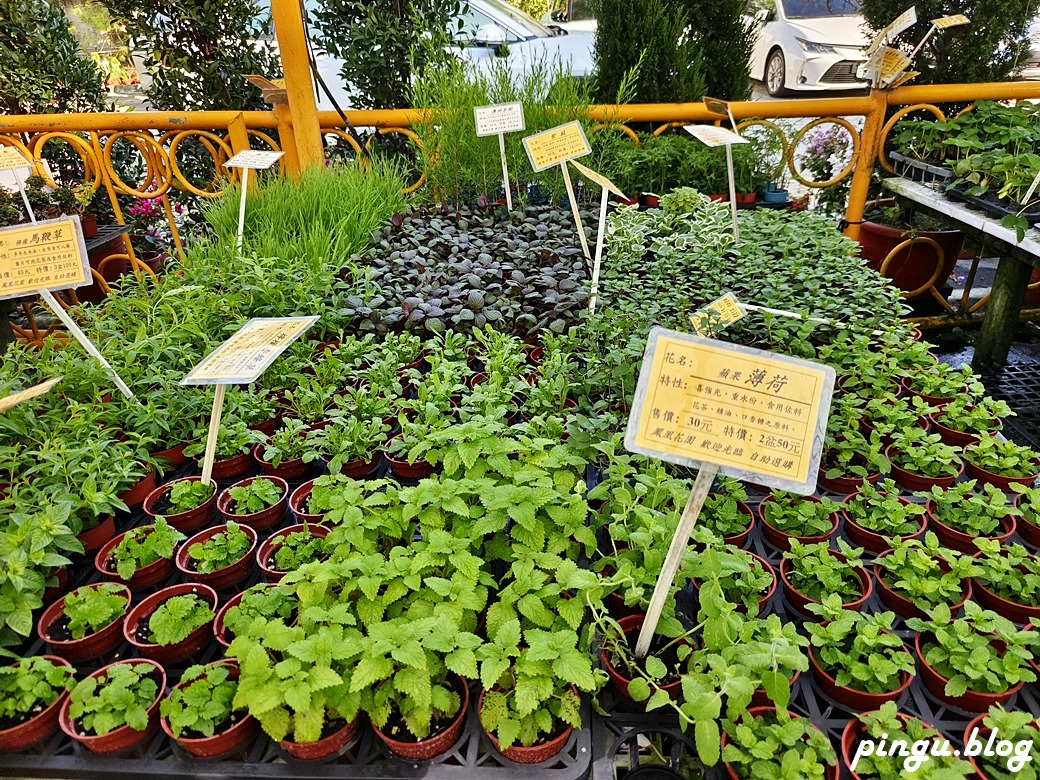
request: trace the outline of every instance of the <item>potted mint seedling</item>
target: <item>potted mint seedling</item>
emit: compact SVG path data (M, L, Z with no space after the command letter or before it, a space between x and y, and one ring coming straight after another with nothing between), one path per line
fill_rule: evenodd
M914 427L893 435L893 442L884 452L891 462L893 477L899 485L910 491L926 491L935 486L946 488L953 484L965 468L956 448L942 443L941 438L936 434L928 434L922 428Z
M161 515L175 530L186 532L193 531L207 524L213 516L216 508L217 484L212 480L207 483L202 482L201 477L196 476L175 480L160 486L145 499L143 506L145 513L154 520Z
M722 758L732 777L822 778L838 780L837 756L828 738L806 718L771 708L750 708L737 722L724 720Z
M218 432L211 478L218 481L225 481L237 478L248 471L253 464L252 451L254 446L266 439L263 433L250 429L247 423L241 419L225 417ZM195 458L201 468L201 459L204 455L208 430L200 428L194 432L194 443L185 448L184 453L186 457Z
M272 582L277 582L287 573L296 570L306 563L327 558L332 549L325 540L331 530L323 525L301 524L288 527L273 534L257 549L256 560L265 577Z
M872 582L860 562L861 549L853 548L839 537L838 541L839 551L832 551L826 542L814 544L803 544L795 540L791 541L790 551L784 553L780 571L785 596L793 608L805 616L809 616L808 605L812 603L820 603L827 594L835 594L839 596L845 609L856 609L865 602L872 592Z
M173 569L173 558L177 545L187 537L175 529L163 517L157 517L154 524L137 527L116 537L103 547L95 558L95 567L104 577L121 581L134 591L146 589L166 579Z
M1015 623L1024 624L1029 622L1031 618L1040 618L1040 560L1018 544L1005 545L995 539L975 539L979 551L975 557L979 570L973 581L974 598L983 606L1009 618Z
M271 583L260 583L232 597L217 614L214 623L214 633L217 641L227 648L236 635L245 634L255 620L281 619L287 624L291 623L297 609L297 601L291 589Z
M941 437L945 443L955 446L966 447L979 441L980 436L996 433L1002 428L1002 418L1015 415L1005 401L993 399L987 396L980 399L974 403L970 403L965 399L957 399L928 416L934 429Z
M1019 510L1008 504L1007 496L991 484L983 484L981 490L975 492L976 480L972 479L944 489L933 487L927 506L929 525L943 545L964 553L973 554L976 550L974 542L977 538L992 538L1000 542L1006 541L1016 530L1015 517L1021 514Z
M964 734L965 755L969 753L969 745L972 749L968 759L980 777L989 780L1008 780L1022 776L1022 772L1034 759L1036 746L1040 741L1040 724L1032 712L1010 712L999 706L994 705L984 714L980 714L966 726ZM989 743L991 735L995 735L1000 742L1010 742L1014 747L1013 755L1004 755L997 750L987 756L988 751L979 748Z
M728 478L719 478L714 490L706 499L697 524L706 527L728 544L741 547L745 544L755 524L754 514L746 502L748 498L747 492L739 481Z
M971 578L978 573L978 568L970 557L940 545L934 532L927 531L923 540L916 538L895 541L892 550L875 559L874 576L882 602L904 618L925 617L927 612L939 605L945 605L954 611L959 610L971 595Z
M1017 445L1011 441L1000 439L995 436L984 436L975 444L970 445L964 449L964 459L969 475L997 487L1006 492L1010 492L1012 483L1030 486L1040 477L1040 454L1030 448Z
M175 563L178 569L189 581L203 584L216 589L224 589L236 586L250 575L254 561L253 552L257 544L257 532L250 527L230 521L228 523L201 531L186 542L177 553Z
M894 537L901 540L920 537L925 531L925 507L910 502L899 495L899 489L895 482L889 479L876 486L868 483L862 485L857 492L846 497L843 503L844 530L850 541L874 553L881 554L891 549L890 539Z
M768 562L755 554L741 550L730 545L716 545L711 546L695 558L683 562L680 575L690 578L695 589L699 589L702 583L717 578L724 598L739 611L754 616L762 613L777 587L776 574Z
M958 398L967 398L974 400L983 396L985 389L969 367L955 369L948 364L937 364L928 370L916 372L903 378L902 383L905 389L913 395L919 396L930 404L941 407Z
M114 649L121 639L121 628L131 597L129 589L122 585L111 583L100 583L81 587L61 598L45 610L39 621L37 633L53 653L74 663L89 661L104 655Z
M838 527L838 504L829 499L798 495L781 491L775 491L761 502L759 509L759 516L762 523L762 532L769 543L777 550L787 551L793 539L805 544L811 544L828 540Z
M194 583L171 586L147 597L131 610L124 623L123 632L128 642L144 656L161 663L172 664L195 655L207 644L218 601L216 593L208 586Z
M311 466L303 460L308 448L306 437L306 426L303 421L296 419L285 419L282 427L273 433L266 443L257 444L254 450L254 458L260 465L266 475L279 477L288 480L304 477L311 472Z
M884 474L888 473L891 466L883 454L883 446L880 436L875 432L867 436L852 428L845 428L839 437L828 436L819 469L818 484L829 491L846 494L853 492L865 483L874 483Z
M1013 492L1017 494L1014 501L1014 506L1021 512L1017 526L1019 535L1029 544L1034 547L1040 547L1040 488L1031 488L1014 482L1011 486Z
M233 520L256 531L262 531L277 525L284 517L289 494L287 481L278 477L250 477L234 484L219 495L217 502L217 509L228 521Z
M243 715L232 706L238 687L239 670L236 661L220 660L204 666L194 665L185 670L180 681L160 703L161 729L189 754L202 759L221 759L236 754L254 736L258 727L257 721L250 714Z
M66 694L75 684L75 671L67 660L53 656L34 656L21 659L8 666L0 666L0 749L2 753L24 751L51 736L58 728L58 711L66 698Z
M390 428L380 417L362 418L343 416L334 419L329 425L308 434L307 441L309 451L303 456L306 463L321 459L328 467L331 474L341 473L355 479L371 477L379 467L380 449L387 441Z

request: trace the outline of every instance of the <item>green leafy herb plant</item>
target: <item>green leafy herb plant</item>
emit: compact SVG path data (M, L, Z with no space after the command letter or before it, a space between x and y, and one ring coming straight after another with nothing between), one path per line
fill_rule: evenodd
M121 663L111 666L100 675L88 677L78 683L71 693L69 713L80 733L96 736L105 735L122 726L127 726L136 731L144 731L148 726L149 719L148 710L160 694L156 668L150 663Z
M202 505L213 495L215 488L213 484L195 480L177 480L166 495L171 505L174 514L180 514L196 508Z
M304 564L319 559L328 554L330 550L325 538L312 534L309 529L304 529L281 536L274 548L270 561L263 562L275 571L282 572L294 571Z
M884 584L898 594L911 601L920 610L927 611L939 605L951 605L959 603L963 597L964 581L978 574L978 568L970 557L941 546L934 532L927 531L923 540L914 539L895 540L892 551L876 559L875 563Z
M262 459L276 469L286 462L302 459L307 451L306 436L306 425L302 420L290 418L284 420L282 426L271 436L263 447Z
M40 655L17 660L13 665L0 666L0 724L7 728L30 720L55 702L64 691L69 690L75 685L75 670L67 664L56 664Z
M992 780L1024 780L1038 776L1035 761L1036 744L1040 744L1040 725L1032 713L1016 711L1009 712L994 704L982 720L982 727L990 734L996 734L1000 741L1010 741L1015 747L1013 756L987 755L984 750L973 758L983 776ZM985 743L989 740L980 728L975 741ZM970 741L972 734L968 734L966 741Z
M158 561L171 559L177 546L186 536L170 526L163 517L157 517L153 525L141 526L126 533L120 543L113 549L110 566L114 565L115 571L122 580L129 581L138 570Z
M102 583L98 585L80 588L67 596L64 602L63 611L68 621L68 629L73 639L80 639L101 630L126 613L129 602L121 586L111 583Z
M976 443L965 448L964 453L965 460L984 470L1003 477L1022 478L1040 474L1040 453L1024 446L1017 445L1009 440L1004 440L994 436L984 436Z
M740 503L747 501L748 495L740 482L723 477L717 484L714 491L706 498L698 524L706 526L718 537L732 537L743 533L753 521L753 517L742 509Z
M1001 598L1019 605L1034 606L1040 603L1040 559L1030 554L1021 544L1003 544L996 540L980 538L974 541L981 553L976 559L979 570L975 577L976 582Z
M954 400L932 415L935 421L955 431L972 434L987 434L994 433L1002 427L1001 419L1015 415L1006 402L986 396L972 404L960 398Z
M925 513L925 508L919 504L901 501L899 497L899 488L890 478L875 486L868 483L863 484L856 493L844 503L844 512L857 525L867 530L887 537L912 535L922 528L921 518Z
M960 758L954 756L952 747L947 746L944 751L929 751L927 755L917 754L911 749L914 745L923 744L928 748L943 739L938 731L922 723L919 719L901 714L896 703L891 701L883 704L877 711L857 716L863 739L873 740L875 745L882 739L890 740L895 735L906 742L906 752L900 750L898 759L892 755L878 756L872 751L860 751L858 743L853 744L853 770L864 780L903 780L908 776L923 780L969 780L977 776L971 764Z
M195 664L184 671L180 682L160 704L160 713L167 721L175 737L196 739L210 737L231 727L235 721L232 703L238 687L236 669L225 661L204 666Z
M839 538L838 543L845 561L833 554L826 542L814 544L803 544L794 538L791 542L791 549L782 556L789 566L787 578L792 587L813 601L821 602L829 594L838 595L844 604L852 603L863 596L863 583L858 573L863 571L860 561L861 549L853 548Z
M256 513L276 505L281 500L284 493L282 487L272 480L262 477L251 479L249 484L231 487L228 492L230 499L229 507L232 514L240 516Z
M184 594L167 599L147 618L148 632L148 641L159 646L173 645L184 640L196 629L213 620L215 614L210 604L197 594Z
M934 518L943 524L959 532L972 536L992 536L1000 533L1002 518L1021 515L1018 509L1008 504L1007 497L1001 490L989 484L983 484L980 490L976 491L976 480L969 480L951 486L945 490L938 487L932 487L929 510Z
M778 712L755 717L746 712L737 723L726 719L724 725L727 741L722 751L722 759L741 777L782 778L821 778L829 774L829 768L837 764L837 756L828 738L806 718L788 716L786 712Z
M239 634L245 634L257 619L265 622L270 619L280 619L288 624L296 612L298 603L291 589L276 584L260 583L249 588L243 595L237 604L226 611L223 618L224 631L228 640Z
M830 499L822 498L815 500L783 491L775 491L769 500L763 501L761 508L763 520L772 527L790 536L801 537L821 536L831 534L837 526L839 505Z
M244 532L239 524L229 520L226 530L214 535L204 542L194 544L188 548L188 556L196 571L201 574L209 574L223 569L239 560L248 553L252 545L250 537Z
M935 478L954 478L961 472L962 464L956 448L942 443L941 438L938 434L929 434L916 426L892 435L893 442L887 452L893 464L914 475Z

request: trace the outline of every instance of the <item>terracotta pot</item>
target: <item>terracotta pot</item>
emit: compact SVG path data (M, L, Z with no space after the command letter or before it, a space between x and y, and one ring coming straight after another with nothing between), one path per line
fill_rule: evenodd
M128 726L124 725L104 735L96 736L87 736L80 733L69 715L70 700L66 698L59 710L59 724L63 732L92 752L99 754L123 754L147 742L157 732L159 717L159 705L165 691L166 675L162 666L148 659L129 659L106 666L90 675L93 679L101 676L114 666L121 664L148 665L154 667L158 685L158 691L155 701L147 708L148 718L148 726L142 731L136 731Z
M93 633L79 639L59 640L50 638L48 631L52 624L63 614L66 596L50 605L41 616L37 625L37 636L45 642L52 653L73 663L78 664L98 658L115 649L122 639L122 628L125 618L117 618L109 625ZM131 592L126 586L120 585L117 590L125 597L128 609L131 601ZM99 583L84 586L71 592L76 593L83 589L99 587Z
M162 603L173 597L194 593L209 604L215 610L218 604L218 597L213 589L200 583L190 583L168 587L147 597L132 609L126 618L123 628L123 636L143 657L165 664L173 664L186 659L200 652L206 645L212 632L212 620L196 628L183 640L171 645L163 646L138 641L136 634L139 624L148 619Z
M160 726L166 735L188 753L198 758L217 760L229 757L241 751L245 745L249 743L258 731L258 723L252 715L247 714L228 728L210 737L195 738L175 737L165 716L160 718ZM213 662L207 665L207 668L223 665L230 666L229 679L238 679L239 669L237 661L232 659ZM173 690L180 689L190 684L181 682Z
M1031 516L1029 511L1024 507L1025 501L1025 496L1019 493L1014 500L1013 505L1024 513L1017 519L1016 526L1018 534L1025 542L1035 548L1040 548L1040 514L1034 513Z
M865 735L865 728L862 722L857 718L852 718L846 725L841 736L841 758L846 768L851 767L852 761L859 743ZM910 720L909 716L897 712L896 717L905 724ZM849 768L849 774L852 780L862 780L861 776ZM929 729L935 728L926 724L922 724Z
M783 585L784 594L789 604L802 615L811 620L821 619L806 610L807 605L813 603L819 603L799 591L790 583L789 576L792 564L790 560L784 559L780 565L780 574ZM860 580L860 597L842 605L844 609L856 610L865 603L873 591L873 584L865 568L856 566L856 573ZM843 553L831 550L831 555L843 561L846 557Z
M58 730L58 716L60 708L68 697L68 691L62 691L54 702L41 712L17 725L0 730L0 753L22 752L47 739ZM65 659L55 656L46 655L42 657L54 664L71 668L71 664Z
M379 728L373 724L373 731L393 755L406 760L415 761L426 761L436 758L451 749L458 741L461 736L469 704L470 696L467 681L459 676L457 683L461 688L462 696L459 712L449 727L442 732L418 741L398 741L388 736Z
M313 743L297 743L286 740L280 742L281 748L292 757L298 760L320 760L328 758L338 753L350 744L357 732L360 720L360 715L334 733Z
M930 499L927 503L928 528L934 531L939 541L946 547L971 555L979 551L973 542L976 536L962 532L946 524L935 514L936 506L934 501ZM1016 530L1016 524L1014 516L1000 517L1000 534L993 536L986 536L981 538L992 538L1004 544Z
M991 694L969 690L960 696L953 697L945 695L945 686L950 681L928 664L924 657L922 639L922 634L916 634L914 640L915 648L919 664L919 674L927 690L940 701L965 711L978 713L988 711L991 706L1004 704L1014 696L1023 686L1022 681L1002 693ZM928 635L923 635L927 639Z
M1035 473L1024 477L1009 477L994 473L972 463L965 458L964 466L969 477L977 479L981 482L991 484L1007 493L1012 492L1011 484L1017 484L1029 487L1040 477L1040 459L1034 461Z
M629 694L628 688L632 680L623 676L611 662L611 655L607 649L601 649L601 658L615 691L622 697L641 709L645 709L645 702L635 702ZM617 621L624 634L638 636L645 620L645 614L638 614L621 618ZM677 700L681 692L681 678L660 687L669 694L671 699Z
M109 570L109 565L113 558L115 550L125 537L137 529L133 529L113 538L100 549L95 558L95 567L107 581L124 582L132 591L136 592L149 588L166 579L173 570L173 559L160 559L142 567L138 567L129 581L122 580L116 572ZM154 526L143 526L147 529L154 529ZM148 535L153 531L149 530L144 535Z
M206 542L211 538L227 531L227 524L202 530L187 540L178 551L174 559L176 567L188 581L201 584L217 590L229 589L238 585L249 577L252 572L254 560L254 553L258 539L256 531L249 526L241 525L241 529L251 540L251 547L240 559L219 570L208 573L200 573L191 568L189 550L192 546Z
M212 472L212 479L225 482L238 479L250 471L254 464L252 453L248 452L227 459L214 461ZM200 472L203 464L200 459L195 459Z
M767 593L758 600L758 614L762 615L768 603L775 593L777 586L777 578L775 570L767 560L753 553L747 553L761 564L764 571L769 573L772 577L772 581ZM737 604L734 609L742 614L746 613L746 609L743 604ZM690 582L696 591L699 592L699 583L695 580L691 578Z
M98 234L97 214L87 212L79 215L79 219L84 239L95 238Z
M95 553L115 536L115 523L114 516L111 515L103 519L95 528L80 533L77 538L83 545L85 554Z
M187 462L188 458L184 454L184 450L188 445L188 443L182 443L168 449L150 453L153 458L162 458L168 461L171 468L175 468L180 466Z
M905 672L901 673L901 683L896 690L883 693L868 693L846 686L838 686L835 677L822 667L815 656L814 649L810 644L808 655L815 679L822 693L838 703L853 710L864 711L876 710L887 701L897 701L909 687L913 680L913 675Z
M570 738L573 728L568 724L562 733L548 742L528 747L514 745L505 750L500 750L497 738L492 734L488 733L481 723L481 727L494 749L510 761L521 764L538 764L550 760L562 751ZM486 691L482 690L478 698L478 718L481 712ZM577 694L577 689L572 686L571 687Z
M821 487L836 493L847 494L857 491L866 481L873 485L878 481L881 473L871 474L867 478L859 477L841 476L830 479L825 476L827 471L821 463L818 472L817 484ZM864 466L867 460L859 456L862 460Z
M878 593L884 605L889 609L904 618L910 618L917 617L923 619L929 619L926 611L920 608L911 600L890 587L883 579L884 571L875 564L873 568L874 579L877 584ZM962 584L961 600L950 605L951 612L955 612L963 607L965 602L972 596L971 580L964 580ZM940 560L940 568L944 571L948 571L948 564Z
M885 536L862 527L843 509L841 513L844 520L844 531L846 535L853 544L876 554L882 554L892 549ZM902 540L913 538L919 538L925 533L926 527L924 516L918 514L919 530L912 534L897 537ZM856 495L852 494L844 499L843 504L848 504ZM899 502L903 505L910 505L908 500L898 497Z
M963 737L963 743L966 748L970 739L974 738L976 742L987 743L991 735L991 730L982 723L988 713L981 713L968 723L965 729ZM971 764L975 769L979 780L990 780L973 755L967 755L966 750L962 754ZM1032 726L1035 730L1040 731L1035 716ZM1035 746L1040 741L1040 734L1032 741ZM1006 767L1006 757L997 759Z
M123 501L130 509L134 509L142 504L147 496L156 489L156 473L154 469L150 469L147 475L133 487L119 495L119 499Z
M302 458L281 462L278 468L263 460L262 456L265 445L261 443L256 445L253 450L253 457L263 471L265 475L279 477L285 480L294 480L309 475L312 470L312 464L304 462Z
M229 491L233 488L247 486L260 477L250 477L235 483L221 492L217 500L217 510L228 520L232 520L242 525L247 525L257 531L262 531L278 525L284 517L288 501L289 489L286 481L278 477L263 477L274 482L281 488L282 494L277 503L257 512L239 515L233 514L230 510L232 502Z
M289 499L289 507L299 523L303 523L320 524L324 518L324 513L317 514L304 512L303 508L309 500L315 480L313 479L302 484L294 490Z
M760 504L758 510L762 533L766 540L776 549L782 551L790 551L790 539L795 539L804 544L810 544L828 541L837 528L839 515L835 512L832 516L832 526L830 531L824 534L804 536L799 536L786 533L770 525L766 520L766 506L775 499L770 494ZM803 499L811 502L820 503L819 499L813 496L804 496Z
M884 455L891 461L892 477L898 485L911 492L921 491L926 492L930 491L931 487L936 486L943 488L948 488L964 473L965 464L961 461L959 470L956 476L932 477L916 474L902 468L892 460L892 444L886 448Z
M972 591L975 600L982 606L995 612L1017 624L1029 624L1031 618L1040 618L1040 606L1033 604L1025 604L1007 599L991 590L986 584L976 577L971 579ZM974 556L977 560L982 557L982 552L978 551ZM1037 561L1037 556L1030 556L1030 560ZM1018 567L1025 571L1023 566Z
M214 489L210 497L196 508L178 513L163 515L169 525L179 531L187 533L202 527L209 523L215 513L217 497L217 484L212 479L210 483ZM156 508L159 498L172 489L173 485L181 481L196 481L201 482L201 476L191 476L179 480L175 480L160 486L146 497L143 506L145 513L153 519L157 516Z
M940 412L928 416L935 433L939 434L943 442L950 445L963 448L976 443L980 440L980 435L962 432L947 426L943 421L943 414ZM973 407L969 406L965 409L969 410Z
M281 414L276 414L274 417L268 420L248 426L250 430L259 432L269 437L275 433L280 426L282 419Z
M765 717L769 715L776 716L776 708L771 706L752 706L747 711L749 716L756 717ZM825 772L825 780L838 780L838 761L834 766L828 767ZM742 776L737 774L734 768L730 764L726 763L724 765L729 777L733 780L743 780ZM722 729L721 738L721 747L723 750L728 743L728 735L726 731ZM801 718L803 717L789 710L787 711L791 718Z
M381 463L382 453L377 450L369 461L355 460L344 463L340 468L338 473L356 480L366 479L372 477L378 469ZM328 468L330 460L322 457L322 460ZM329 467L330 473L336 473Z
M386 451L384 456L389 466L391 472L397 479L414 480L419 480L430 476L433 472L433 466L422 459L413 464L408 462L407 460L394 458ZM387 443L387 449L388 451L390 442Z
M272 582L279 582L288 572L268 567L267 562L285 537L292 533L307 532L312 536L318 538L325 538L331 531L328 527L320 525L300 524L285 528L274 533L261 545L256 554L256 560L265 577ZM319 560L329 557L322 556Z

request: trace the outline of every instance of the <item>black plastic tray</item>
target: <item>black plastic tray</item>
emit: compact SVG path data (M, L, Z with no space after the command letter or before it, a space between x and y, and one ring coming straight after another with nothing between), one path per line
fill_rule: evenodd
M963 202L988 214L998 219L1002 219L1006 216L1021 216L1032 226L1040 221L1040 208L1024 211L1016 204L1011 204L1012 208L1006 208L998 203L985 198L969 195L963 190L951 185L945 189L945 194L950 200Z

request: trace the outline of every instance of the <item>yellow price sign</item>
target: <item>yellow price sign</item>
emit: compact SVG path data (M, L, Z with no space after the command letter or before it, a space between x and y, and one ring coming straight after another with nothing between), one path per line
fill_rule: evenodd
M563 162L591 153L591 147L579 121L573 121L524 138L522 141L534 171L538 172Z
M5 412L22 403L45 394L51 390L63 377L59 376L48 380L16 393L0 400L0 413Z
M31 167L31 163L17 148L10 146L4 146L0 148L0 170L4 170Z
M624 444L629 451L688 466L710 463L718 465L723 474L802 494L814 492L835 376L834 369L821 364L654 327L650 333Z
M180 381L181 385L249 384L257 379L263 372L281 353L318 320L317 316L288 318L253 318L209 355Z
M51 291L75 288L90 283L91 277L86 249L78 219L63 218L40 221L30 225L22 225L0 229L0 299L7 299L47 290Z
M942 30L971 23L968 17L962 14L943 17L931 20L931 22L936 28Z
M698 336L709 337L745 316L746 312L741 306L733 293L727 293L691 315L690 319L695 332Z
M605 176L588 168L575 160L569 161L581 175L590 181L623 199L627 199L627 196L620 190L618 186Z

